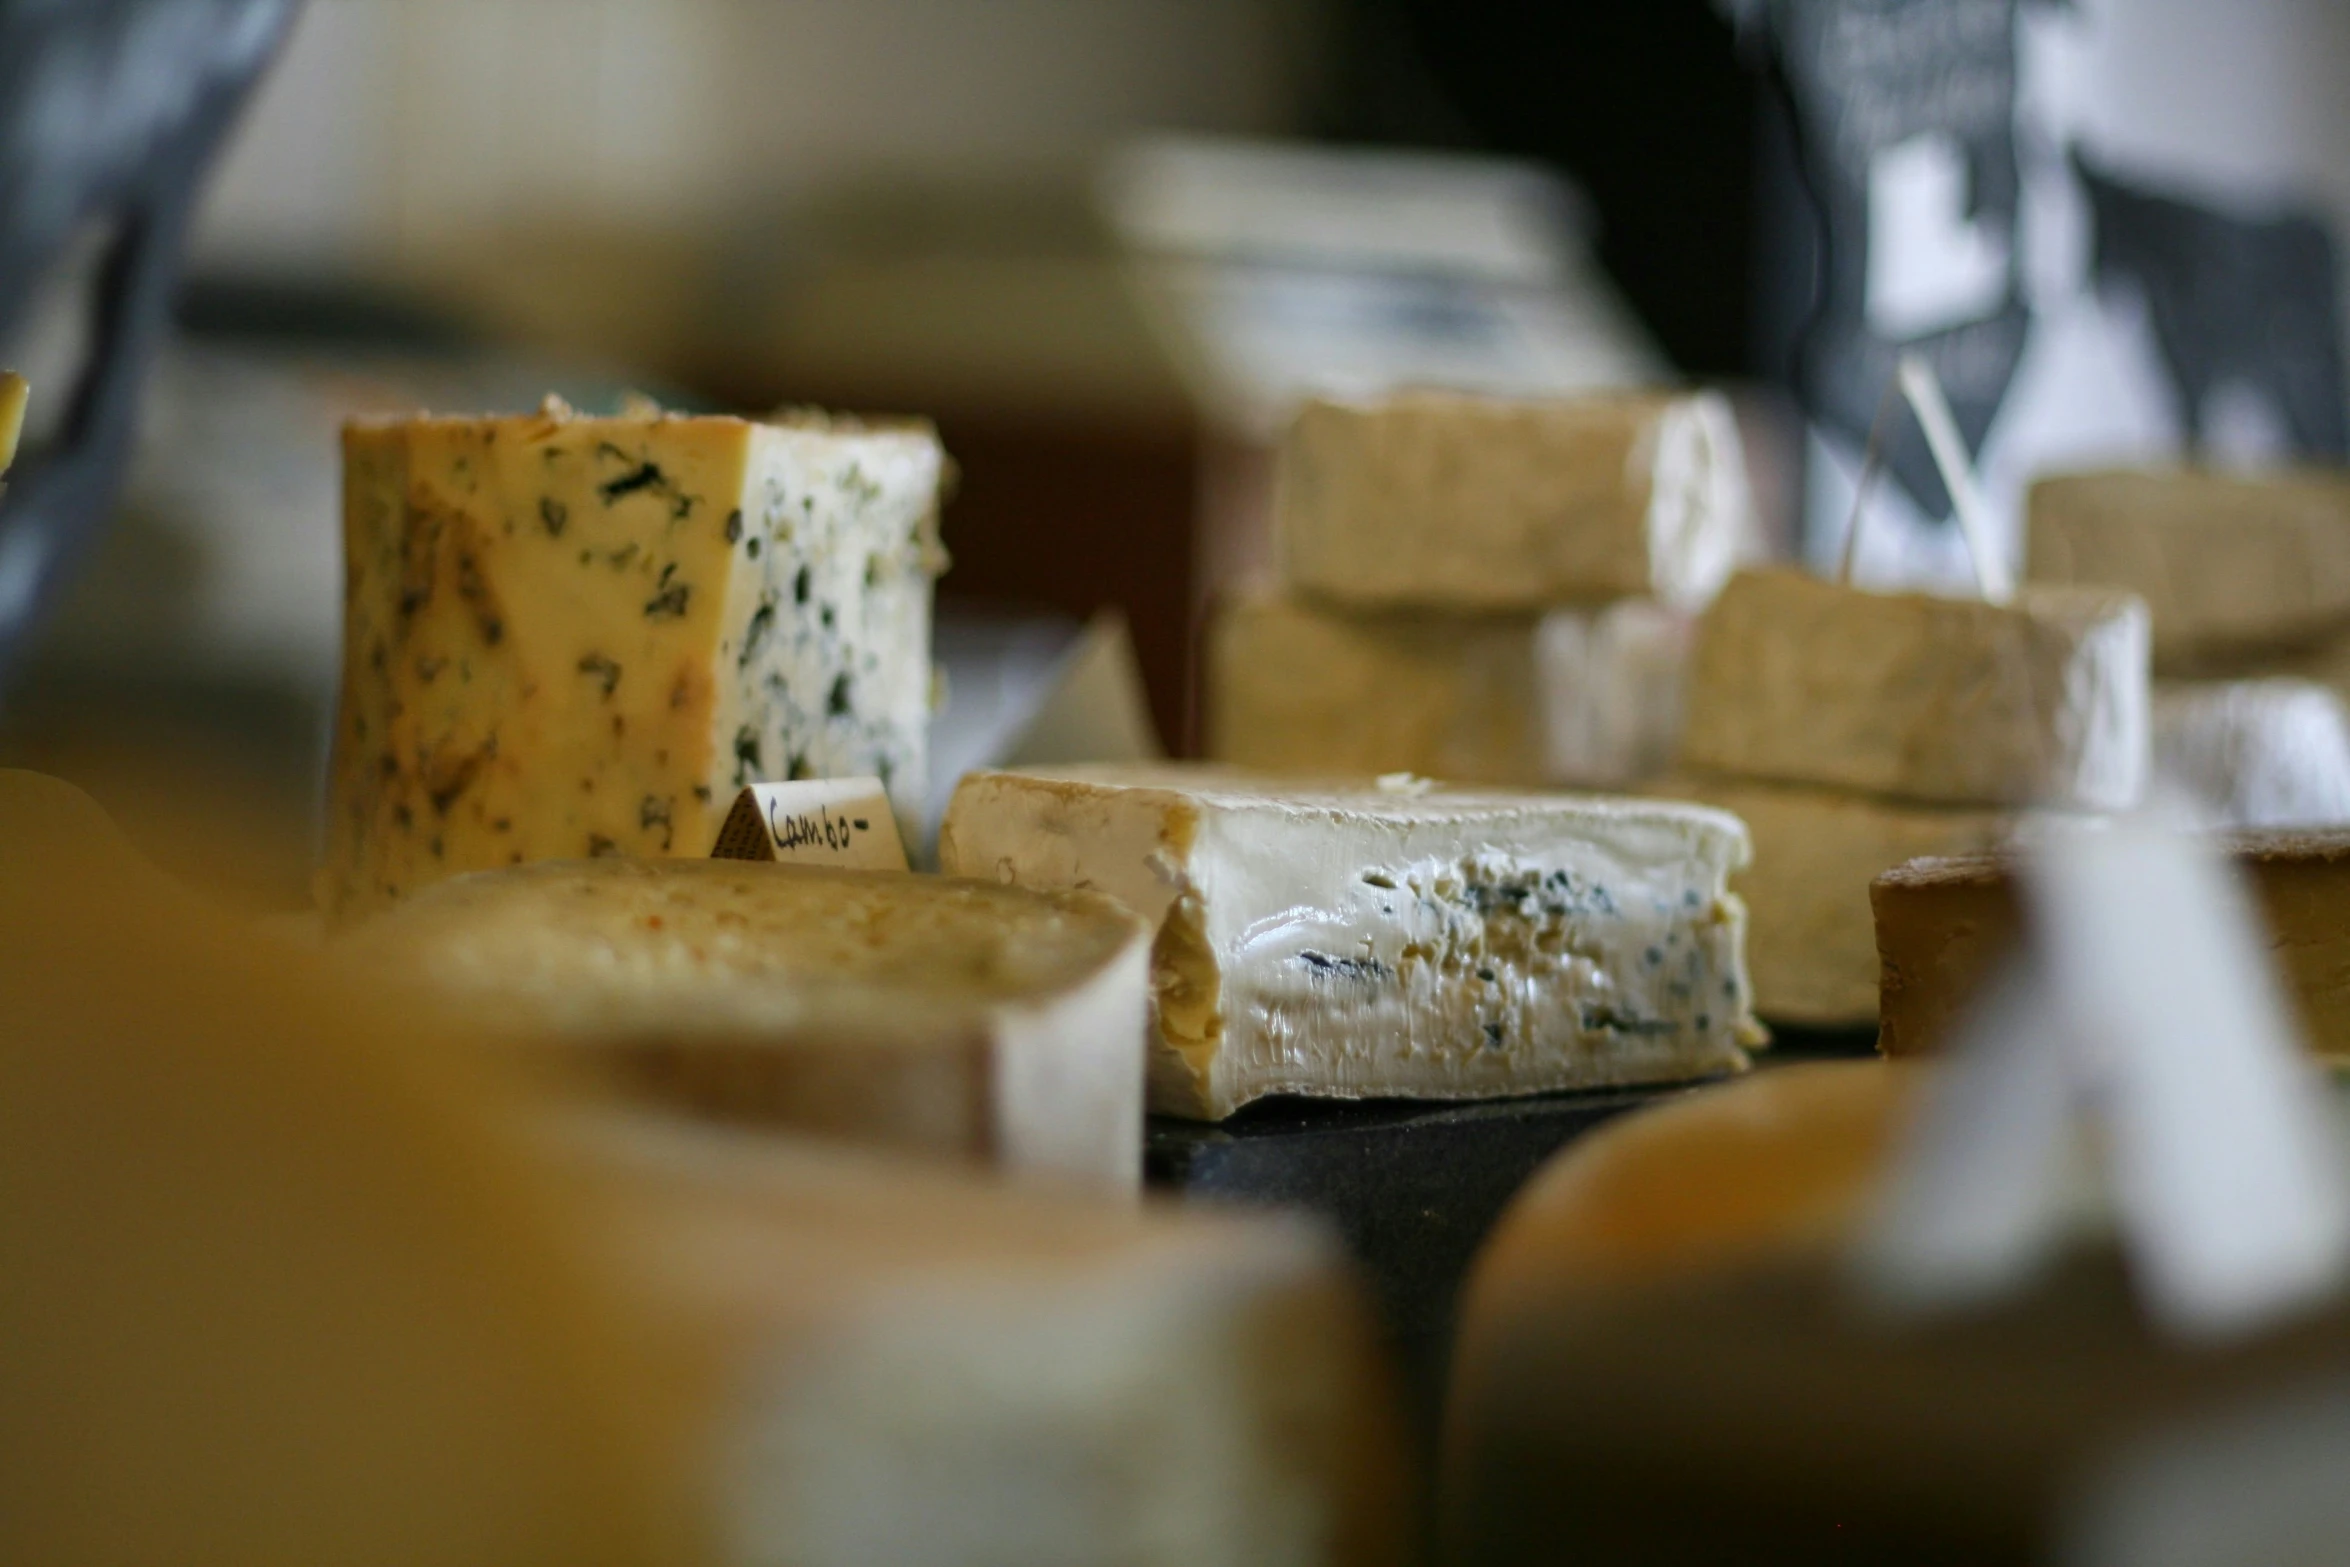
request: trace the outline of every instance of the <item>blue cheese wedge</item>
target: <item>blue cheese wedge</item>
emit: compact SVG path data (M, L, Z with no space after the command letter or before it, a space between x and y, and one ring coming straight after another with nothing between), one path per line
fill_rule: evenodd
M1559 609L1537 614L1454 615L1429 612L1351 612L1293 595L1261 595L1228 604L1213 625L1209 662L1209 750L1221 762L1286 774L1410 772L1486 783L1624 786L1663 770L1676 749L1691 618L1650 600L1624 600L1597 610Z
M1753 545L1752 502L1734 416L1719 394L1617 394L1561 399L1514 399L1417 390L1359 402L1316 400L1301 410L1280 447L1276 479L1277 532L1285 580L1308 593L1353 606L1502 610L1652 597L1680 608L1701 608Z
M1148 975L1147 934L1140 920L1105 896L1081 891L1046 893L930 875L806 865L619 858L544 862L438 883L340 939L344 957L455 1004L471 1022L593 1065L630 1096L733 1122L784 1127L1129 1191L1139 1184Z
M1150 1105L1161 1112L1215 1120L1262 1096L1469 1098L1693 1077L1743 1068L1743 1044L1757 1042L1743 962L1744 912L1726 880L1748 857L1746 831L1732 815L1702 807L1600 797L1451 790L1404 778L1357 784L1287 783L1210 767L1168 767L970 774L956 790L941 833L940 856L948 872L1048 889L1094 888L1124 902L1156 927Z
M1701 623L1690 668L1682 763L1710 773L1853 790L1925 804L1982 808L2128 809L2138 802L2150 768L2149 625L2144 601L2116 588L2028 586L2008 605L1919 593L1878 593L1775 567L1742 573L1725 588Z
M344 431L346 592L344 663L320 901L332 920L350 920L450 875L533 860L608 855L704 855L737 789L761 779L880 776L909 831L919 812L932 677L929 640L932 579L945 567L936 527L946 460L930 427L797 415L766 422L720 417L579 418L553 400L536 416L356 422Z

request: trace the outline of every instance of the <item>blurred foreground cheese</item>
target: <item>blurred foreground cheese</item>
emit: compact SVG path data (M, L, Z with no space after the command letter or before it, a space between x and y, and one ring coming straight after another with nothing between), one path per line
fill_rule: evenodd
M1889 1056L1919 1054L1938 1048L2020 939L2021 908L2007 862L1993 853L1920 859L1885 871L1870 888L1883 989L1879 1049ZM2265 925L2268 943L2312 1051L2329 1057L2350 1058L2350 829L2303 831L2278 829L2220 834L2219 839L2241 866Z
M610 1257L716 1421L709 1450L725 1561L762 1564L1016 1564L1381 1563L1402 1561L1409 1536L1393 1406L1369 1316L1330 1243L1293 1220L1205 1215L1024 1193L854 1156L671 1123L593 1122L566 1128L556 1148L611 1204Z
M2155 776L2213 827L2242 828L2309 826L2350 821L2350 724L2336 692L2311 680L2276 678L2158 685L2154 698Z
M1749 541L1752 507L1734 418L1719 394L1639 394L1527 402L1429 390L1358 403L1313 401L1297 416L1280 449L1276 485L1277 526L1285 580L1294 588L1351 605L1497 610L1650 596L1680 607L1699 607L1729 574Z
M451 1021L164 889L75 790L0 771L0 1249L0 1561L455 1567L712 1567L1253 1562L1386 1564L1410 1537L1391 1400L1363 1303L1324 1238L1289 1221L1154 1211L667 1122L561 1118Z
M2189 1343L2159 1333L2136 1296L2126 1259L2097 1239L2100 1187L2057 1171L2021 1173L2051 1183L2052 1228L2028 1289L1995 1289L1945 1311L1886 1315L1860 1293L1848 1237L1884 1203L1882 1170L1931 1075L1888 1063L1838 1063L1769 1071L1622 1117L1553 1159L1519 1195L1478 1254L1463 1298L1440 1469L1442 1559L1501 1567L1519 1563L1964 1563L1971 1567L2197 1567L2342 1561L2350 1548L2340 1477L2350 1456L2350 1406L2340 1376L2350 1352L2350 1306L2329 1300L2252 1339Z
M1688 617L1646 600L1626 600L1599 610L1558 609L1539 615L1461 616L1411 611L1352 613L1291 596L1266 595L1234 602L1215 621L1210 648L1210 750L1217 760L1271 772L1320 775L1406 772L1489 783L1624 786L1657 771L1669 760L1678 737L1682 673L1689 637Z
M1718 806L1745 821L1753 843L1752 864L1735 882L1749 917L1747 947L1756 1011L1768 1021L1822 1027L1866 1025L1877 1020L1878 964L1870 904L1870 883L1882 872L1917 856L1962 853L1994 847L2012 835L2017 818L2002 812L1900 804L1842 792L1722 779L1679 776L1654 785L1657 793Z
M553 401L538 416L356 423L345 430L346 643L320 901L332 918L361 915L444 876L529 860L614 854L702 856L735 789L763 779L879 775L907 822L919 811L932 676L929 655L931 581L944 566L936 529L944 456L927 424L868 425L810 414L775 423L716 417L577 418Z
M2038 581L2124 588L2143 596L2152 613L2154 658L2162 672L2184 674L2309 642L2350 624L2350 478L2313 472L2261 479L2179 471L2094 473L2045 478L2033 485L2028 504L2027 577Z
M318 963L179 893L134 857L88 801L55 781L0 775L0 1274L0 1561L486 1567L532 1561L622 1567L704 1560L677 1455L678 1407L576 1232L561 1188L518 1138L523 1098L464 1043L412 1025L393 996L334 985Z
M1465 792L1397 779L1399 787L1275 781L1211 768L1076 768L1060 774L973 773L956 790L940 838L947 871L1043 888L1092 887L1122 900L1155 925L1156 1044L1151 1059L1150 1104L1162 1112L1215 1119L1264 1094L1470 1098L1699 1076L1743 1067L1742 1045L1755 1039L1742 956L1744 912L1725 881L1747 858L1746 833L1723 813L1655 802L1586 796Z
M816 1131L1129 1188L1138 1183L1148 999L1148 934L1134 914L1096 893L1047 893L933 876L731 861L555 861L472 875L432 887L344 939L345 954L440 992L475 1020L527 1038L556 1039L590 1057L633 1093L736 1120Z
M2146 607L2128 593L2098 589L2026 588L2009 606L1916 593L1879 593L1831 583L1792 569L1744 572L1728 585L1701 622L1691 669L1682 761L1692 768L1753 778L1844 788L1932 804L2113 810L2133 807L2145 785L2149 747L2149 657Z

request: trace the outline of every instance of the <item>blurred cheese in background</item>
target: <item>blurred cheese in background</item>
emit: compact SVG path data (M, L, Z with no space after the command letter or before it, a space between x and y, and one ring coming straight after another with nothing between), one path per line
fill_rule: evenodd
M1669 763L1679 739L1682 677L1693 623L1687 616L1645 599L1623 600L1601 609L1557 608L1539 614L1455 616L1411 610L1363 612L1279 594L1251 594L1225 604L1210 628L1208 753L1244 767L1294 774L1411 772L1432 777L1520 784L1563 783L1617 788L1648 778Z
M1966 853L1921 857L1879 875L1869 889L1881 977L1879 1049L1888 1056L1918 1055L1942 1048L2006 959L2020 947L2025 926L2010 853ZM2263 934L2290 995L2308 1046L2323 1057L2350 1058L2350 834L2337 828L2308 830L2281 827L2220 834L2216 841L2238 862L2264 924Z
M1757 1013L1767 1021L1814 1027L1867 1027L1878 1014L1878 967L1867 889L1878 874L1918 856L1959 854L1994 848L2010 840L2021 818L2017 811L1904 802L1833 789L1679 772L1654 782L1649 791L1666 797L1699 801L1733 813L1746 824L1754 845L1752 862L1733 883L1748 912L1748 956Z
M2331 688L2302 680L2278 678L2157 685L2154 698L2154 776L2210 826L2241 828L2302 827L2350 821L2350 725L2340 696Z

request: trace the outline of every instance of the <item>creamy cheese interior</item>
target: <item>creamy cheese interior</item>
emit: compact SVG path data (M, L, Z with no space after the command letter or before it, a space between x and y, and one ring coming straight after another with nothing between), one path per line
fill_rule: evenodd
M1160 1045L1151 1080L1155 1107L1216 1116L1263 1094L1480 1096L1734 1069L1754 1032L1742 964L1743 912L1726 879L1746 857L1745 833L1733 816L1675 805L1585 797L1276 786L1210 770L1076 769L1055 778L977 775L959 790L940 849L950 869L1038 886L1099 888L1160 923L1154 967Z

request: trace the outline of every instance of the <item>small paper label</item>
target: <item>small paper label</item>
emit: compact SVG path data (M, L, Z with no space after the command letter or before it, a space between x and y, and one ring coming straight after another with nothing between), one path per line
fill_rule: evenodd
M758 784L743 789L720 827L711 857L903 871L909 866L886 791L876 777Z

